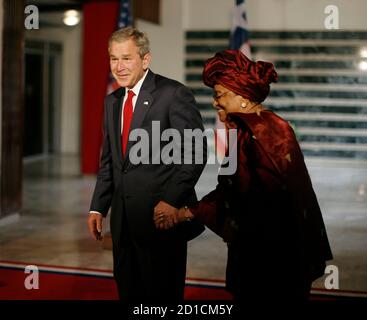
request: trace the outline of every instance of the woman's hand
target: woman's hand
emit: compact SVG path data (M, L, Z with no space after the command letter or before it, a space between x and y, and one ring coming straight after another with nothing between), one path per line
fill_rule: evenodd
M194 217L190 210L186 207L183 207L176 211L175 211L173 215L172 214L167 214L167 212L157 211L154 212L154 216L153 218L155 225L157 229L166 230L171 228L182 222L189 221Z
M154 211L154 220L157 228L162 229L168 229L174 227L178 222L177 218L178 214L178 209L163 201L161 201L155 206Z
M178 219L178 214L179 210L176 209L171 211L161 210L157 210L157 208L155 208L153 217L154 223L157 229L166 230L172 228L179 222Z

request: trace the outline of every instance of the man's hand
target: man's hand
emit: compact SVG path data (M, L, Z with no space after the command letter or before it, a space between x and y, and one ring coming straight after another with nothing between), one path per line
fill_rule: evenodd
M166 229L166 230L173 227L174 226L178 223L178 209L174 207L163 201L161 201L155 206L154 211L154 220L155 224L158 229Z
M90 213L87 221L89 230L95 241L100 241L103 239L102 232L102 223L103 217L101 214L95 213Z

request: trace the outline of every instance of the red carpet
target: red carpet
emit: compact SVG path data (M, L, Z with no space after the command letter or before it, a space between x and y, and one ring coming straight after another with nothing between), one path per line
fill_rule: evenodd
M24 284L25 279L31 275L24 273L24 266L5 266L0 263L0 300L117 300L118 297L114 281L111 275L107 274L111 272L94 272L95 273L103 273L107 275L92 275L94 271L83 269L53 268L58 270L46 270L38 265L39 271L39 289L26 289ZM226 300L231 299L230 294L225 291L223 287L223 282L188 279L185 291L185 299L190 300ZM77 273L82 272L86 274L71 274L70 269ZM196 283L191 286L190 282Z
M39 289L34 289L28 290L25 286L25 279L31 275L24 272L26 264L19 262L12 262L0 261L0 300L117 300L117 293L111 270L98 270L77 268L59 267L41 265L37 264L39 272ZM231 300L231 295L225 291L223 281L197 279L186 279L185 300ZM360 292L350 292L339 290L335 291L318 289L312 291L311 300L321 301L330 300L359 299L366 301L367 294Z

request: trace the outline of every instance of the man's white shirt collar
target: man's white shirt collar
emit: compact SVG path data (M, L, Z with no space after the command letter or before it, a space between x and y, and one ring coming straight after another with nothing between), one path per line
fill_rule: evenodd
M136 97L138 96L141 89L143 83L146 77L149 70L148 68L145 72L145 73L142 78L138 81L132 89L127 89L129 88L125 87L125 98L127 95L128 90L132 90L133 91L135 95L134 97Z

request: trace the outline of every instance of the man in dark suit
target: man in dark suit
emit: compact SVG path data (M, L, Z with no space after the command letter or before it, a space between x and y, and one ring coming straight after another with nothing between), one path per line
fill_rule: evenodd
M189 220L184 224L168 230L159 230L154 226L153 215L155 211L162 214L171 227L177 223L175 216L179 207L192 204L197 200L194 187L199 178L206 163L206 139L191 139L189 145L184 139L184 130L203 130L202 120L192 93L182 84L154 73L148 69L151 58L148 39L144 33L130 27L119 30L112 34L109 43L110 65L114 77L121 87L106 97L104 111L104 138L99 170L90 209L88 221L89 229L95 240L101 240L102 222L111 207L110 225L113 245L114 275L121 300L156 300L175 301L183 299L186 268L187 241L195 237L203 231L204 227L196 221ZM165 154L162 160L160 151L169 146L169 139L159 139L165 130L174 130L180 134L180 141L176 141L176 150L170 150L179 155L179 160L190 158L198 147L202 150L201 160L192 163L169 161L169 154ZM136 143L132 137L138 135L140 139Z

